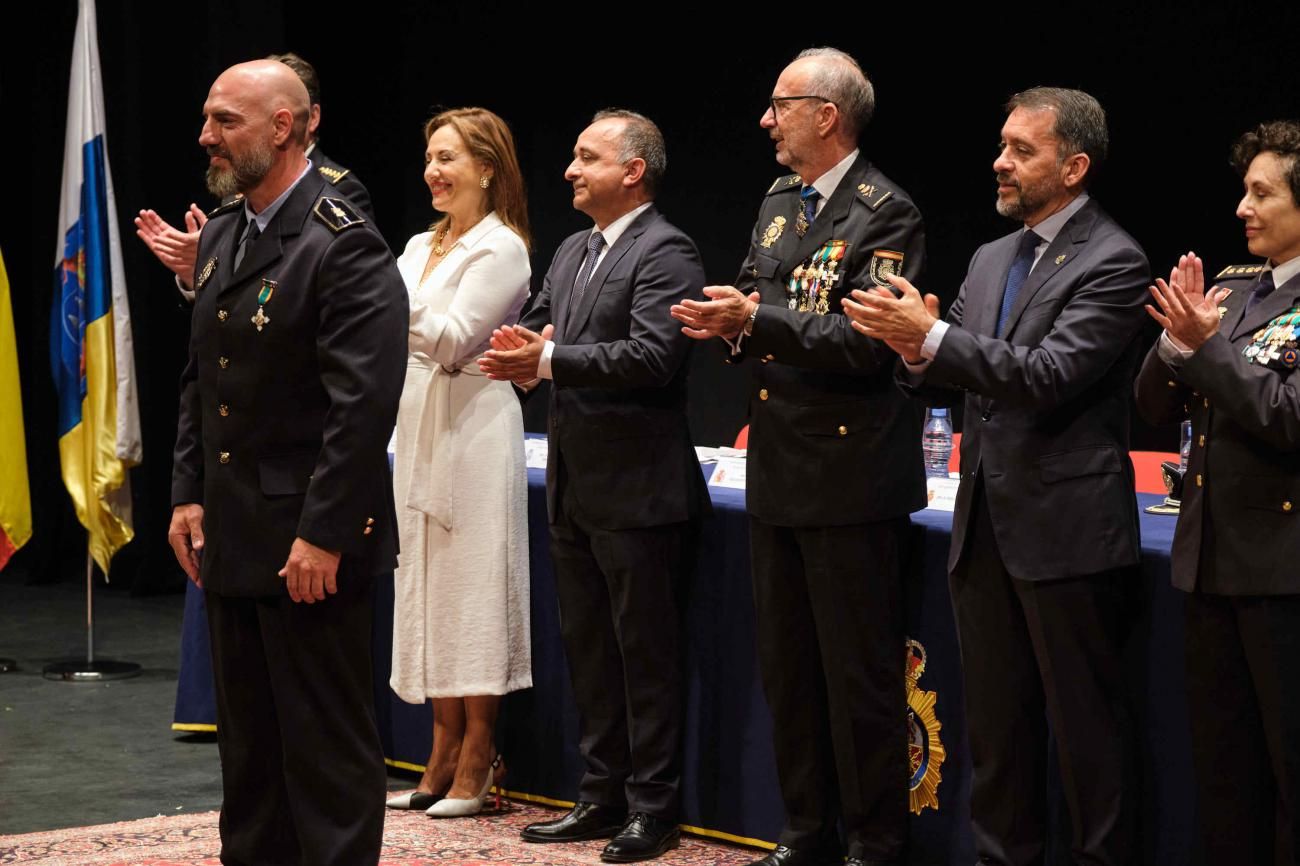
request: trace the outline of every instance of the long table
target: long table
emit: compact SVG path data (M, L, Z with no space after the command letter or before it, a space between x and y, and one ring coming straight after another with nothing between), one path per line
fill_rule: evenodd
M688 829L742 843L765 844L776 840L783 816L771 744L772 721L762 693L755 655L754 615L749 573L748 525L742 491L711 488L715 512L706 525L686 606L687 686L682 819ZM1174 518L1142 514L1143 561L1130 586L1133 623L1125 655L1138 730L1141 862L1174 866L1193 863L1194 808L1182 656L1182 597L1169 583L1169 556ZM913 742L914 801L924 801L926 788L935 785L936 807L925 805L911 821L909 861L916 864L969 864L976 860L969 825L970 760L967 750L960 665L946 577L951 514L927 510L913 515L914 559L906 594L908 633L923 649L925 659L907 721ZM543 470L529 470L533 687L504 698L497 739L509 772L503 787L514 795L543 803L566 804L575 798L582 765L577 749L578 722L559 630L559 618L548 546ZM376 709L387 760L395 766L421 769L432 745L430 706L405 704L388 689L392 635L393 577L380 578L373 637ZM203 594L191 585L187 594L174 729L183 731L216 729ZM1054 825L1047 862L1068 864L1068 813L1058 787L1050 780L1047 789ZM1159 498L1138 494L1142 506Z

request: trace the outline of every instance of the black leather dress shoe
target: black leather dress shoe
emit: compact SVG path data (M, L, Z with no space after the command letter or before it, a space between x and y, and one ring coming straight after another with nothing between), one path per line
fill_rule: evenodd
M524 841L540 843L570 842L613 837L622 829L625 816L622 809L579 801L569 813L556 820L531 824L521 831L521 837Z
M601 861L613 863L623 863L640 861L659 857L670 849L678 847L680 839L680 831L676 823L641 812L634 812L628 818L622 829L601 852Z
M815 852L794 849L784 846L779 846L759 860L753 862L748 866L828 866L839 862L839 857L831 858Z

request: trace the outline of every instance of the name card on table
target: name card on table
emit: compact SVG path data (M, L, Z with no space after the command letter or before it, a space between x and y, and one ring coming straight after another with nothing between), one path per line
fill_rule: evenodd
M548 438L526 438L524 442L527 468L546 469L548 456Z
M708 486L745 490L746 468L746 460L742 457L733 457L719 456L712 474L708 482Z
M951 477L945 478L927 477L927 508L931 510L953 512L955 507L955 499L960 479Z

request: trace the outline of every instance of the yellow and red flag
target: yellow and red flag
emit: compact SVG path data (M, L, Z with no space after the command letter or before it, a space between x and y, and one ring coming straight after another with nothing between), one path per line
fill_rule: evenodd
M26 456L18 361L9 285L2 255L0 255L0 569L4 568L11 556L31 538L32 520Z

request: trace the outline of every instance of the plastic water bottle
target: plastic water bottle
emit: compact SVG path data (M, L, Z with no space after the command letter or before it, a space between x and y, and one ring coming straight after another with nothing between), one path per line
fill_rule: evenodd
M922 442L926 477L948 478L949 474L949 464L952 448L952 428L947 409L935 408L929 410L923 430Z

